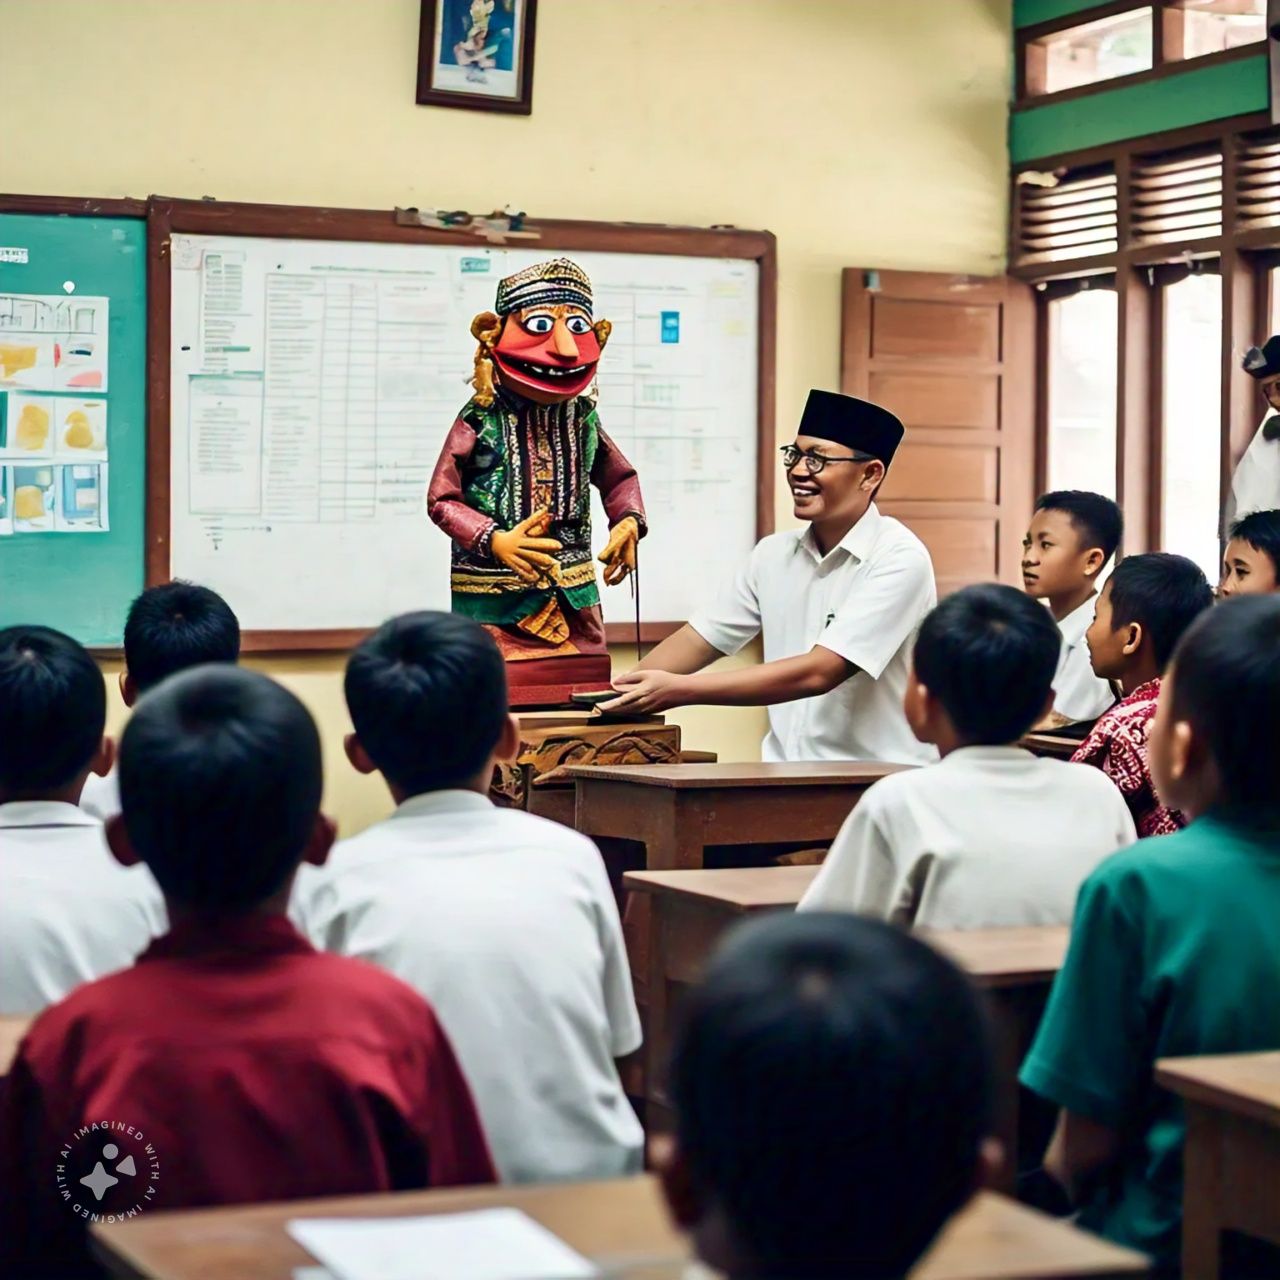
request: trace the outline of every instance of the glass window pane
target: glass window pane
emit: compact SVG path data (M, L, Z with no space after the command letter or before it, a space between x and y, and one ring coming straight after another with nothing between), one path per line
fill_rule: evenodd
M1222 282L1217 275L1198 275L1164 288L1163 453L1162 549L1191 557L1214 583L1219 578L1219 546Z
M1048 35L1028 47L1028 58L1041 61L1041 71L1033 77L1028 66L1028 83L1034 82L1038 92L1051 93L1147 70L1153 66L1152 9L1143 8L1100 19Z
M1085 489L1115 498L1116 482L1117 297L1113 290L1096 289L1049 303L1048 406L1048 488L1053 489Z
M1266 35L1266 0L1190 0L1184 5L1183 34L1183 57L1190 58L1223 51L1264 40Z

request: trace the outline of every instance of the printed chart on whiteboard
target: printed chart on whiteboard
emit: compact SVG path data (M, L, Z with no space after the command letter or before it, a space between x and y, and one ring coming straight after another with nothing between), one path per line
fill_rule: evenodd
M104 533L109 527L108 505L107 382L109 319L109 299L101 297L0 292L0 536L51 533Z
M492 307L498 278L550 255L544 251L174 235L172 244L171 565L173 574L205 582L226 594L247 629L326 629L373 626L390 614L416 608L448 608L449 541L425 516L425 488L446 434L470 394L472 316ZM639 471L652 531L641 548L644 617L655 620L684 619L705 590L749 551L755 536L758 269L753 261L584 252L572 255L593 277L596 314L615 325L599 369L600 421ZM633 606L626 586L603 590L605 618L625 622ZM598 501L593 522L598 551L608 536Z

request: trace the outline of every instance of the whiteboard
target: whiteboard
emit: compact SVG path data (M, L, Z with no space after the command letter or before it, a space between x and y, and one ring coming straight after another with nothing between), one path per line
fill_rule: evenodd
M224 595L248 631L359 629L409 609L449 609L449 538L426 517L425 491L445 436L470 395L472 316L492 307L498 278L555 254L543 249L254 238L173 233L171 254L170 561L171 575L205 583ZM641 544L642 617L647 621L685 620L703 596L749 552L756 536L759 267L755 260L586 252L570 254L593 278L596 314L615 326L599 368L601 423L639 472L651 532ZM605 619L623 623L635 615L630 588L600 582ZM597 494L592 525L597 553L608 537Z

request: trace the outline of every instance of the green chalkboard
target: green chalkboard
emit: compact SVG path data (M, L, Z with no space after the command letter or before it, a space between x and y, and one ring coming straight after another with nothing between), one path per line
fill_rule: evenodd
M109 468L107 531L90 533L25 533L0 537L0 627L20 623L41 623L65 631L89 646L110 647L121 644L125 610L143 585L145 490L146 267L145 223L142 218L24 214L0 214L0 295L16 293L108 298L107 436ZM0 368L0 424L6 421L8 391Z

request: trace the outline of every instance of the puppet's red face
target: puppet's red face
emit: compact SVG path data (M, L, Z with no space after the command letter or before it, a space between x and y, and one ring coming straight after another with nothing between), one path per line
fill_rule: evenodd
M543 404L559 403L580 395L592 384L601 352L601 342L587 313L577 306L560 304L532 307L508 316L492 353L502 385L519 396Z

